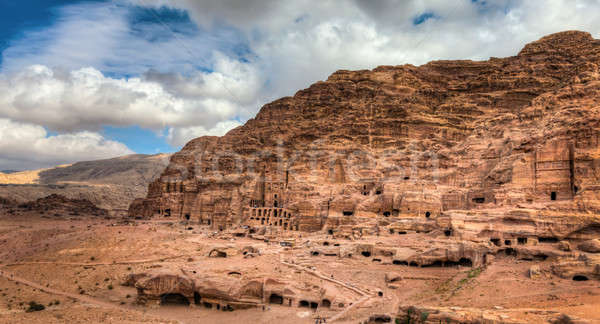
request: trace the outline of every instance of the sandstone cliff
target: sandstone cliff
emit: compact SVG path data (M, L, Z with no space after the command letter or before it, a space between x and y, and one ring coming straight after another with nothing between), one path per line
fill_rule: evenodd
M170 164L158 179L150 184L147 198L136 200L130 207L130 215L138 217L169 217L196 221L220 229L241 225L274 227L283 231L340 231L344 225L355 226L366 224L378 231L381 227L398 228L406 218L426 220L432 229L445 230L447 235L523 241L540 237L590 239L600 235L600 185L599 116L600 86L600 42L584 32L570 31L550 35L527 45L516 56L482 61L436 61L423 65L380 66L372 70L340 71L291 96L264 105L256 117L222 137L203 137L192 140L170 159Z

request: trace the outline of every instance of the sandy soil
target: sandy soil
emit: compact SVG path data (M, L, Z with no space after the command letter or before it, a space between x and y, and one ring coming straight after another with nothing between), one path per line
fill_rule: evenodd
M0 323L228 323L313 323L316 316L335 318L341 323L355 323L366 319L373 314L396 314L400 304L436 306L467 307L507 311L511 320L534 323L538 321L537 313L552 310L587 319L594 323L600 323L600 283L594 281L576 282L555 277L549 271L550 260L539 263L544 277L533 280L526 274L533 262L516 260L508 256L498 258L484 270L465 267L421 268L375 262L366 257L343 258L323 256L312 257L309 262L315 271L301 271L285 262L296 259L302 248L287 251L278 246L246 238L228 241L208 237L209 230L196 227L188 231L186 224L146 221L129 224L119 223L116 219L72 218L44 218L37 215L0 215L0 271ZM122 286L123 277L130 273L175 265L189 267L205 267L217 269L239 266L266 269L275 273L312 278L316 284L326 279L344 289L356 289L356 305L342 314L326 311L267 305L264 311L260 308L222 312L195 306L161 306L156 303L137 305L135 288ZM261 244L262 256L245 260L241 255L219 260L206 258L200 251L203 244L224 242L242 245ZM419 239L417 234L398 237L365 238L366 241L393 244ZM398 285L385 284L385 273L399 273L403 279ZM30 301L46 305L45 311L26 312ZM305 235L303 239L324 238L324 234ZM379 290L384 296L376 296Z

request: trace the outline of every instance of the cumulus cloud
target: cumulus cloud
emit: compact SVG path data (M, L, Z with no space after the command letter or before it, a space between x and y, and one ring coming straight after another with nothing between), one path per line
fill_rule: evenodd
M221 136L225 135L228 131L232 129L242 125L240 122L233 120L227 120L229 121L219 122L213 127L209 129L201 126L183 127L175 128L169 128L167 137L170 143L177 146L182 146L191 139L202 136Z
M69 163L77 161L107 158L134 153L121 143L105 139L101 134L85 131L55 135L49 135L43 127L31 124L14 122L7 119L0 119L0 165L4 169L12 169L19 170L53 166L59 164Z
M291 2L250 0L244 1L227 0L215 2L184 0L129 0L136 4L156 7L167 6L188 10L196 23L208 30L224 24L234 27L246 36L248 47L257 59L253 62L270 82L264 87L262 98L269 99L291 94L318 80L322 80L337 69L354 69L373 68L379 65L422 64L434 59L486 59L491 56L512 56L525 44L550 33L570 29L586 30L595 33L600 27L594 13L600 10L600 3L593 0L557 1L501 0L461 0L455 1L435 0L425 1L385 0L379 1L357 0L343 2L299 0Z
M200 127L211 129L221 122L235 118L240 115L248 116L249 112L244 112L243 107L256 104L256 93L260 87L260 80L255 71L246 64L220 56L215 66L217 70L208 73L198 72L189 77L173 74L149 73L141 78L119 79L107 77L92 67L71 71L53 69L39 65L29 67L15 74L0 76L0 116L11 120L42 125L52 130L59 131L97 130L103 125L128 126L136 125L159 131L166 127Z

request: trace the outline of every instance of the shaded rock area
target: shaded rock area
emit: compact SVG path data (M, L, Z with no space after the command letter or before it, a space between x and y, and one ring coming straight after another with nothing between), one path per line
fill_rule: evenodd
M37 214L51 216L74 216L87 215L105 217L109 215L108 211L98 207L88 200L84 199L70 199L62 195L52 194L52 195L29 202L18 204L17 202L6 199L0 198L0 205L5 209L7 214L20 215L25 213L30 214Z

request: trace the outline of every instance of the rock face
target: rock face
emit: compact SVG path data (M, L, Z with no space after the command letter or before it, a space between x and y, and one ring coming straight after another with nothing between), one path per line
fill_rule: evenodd
M268 304L292 307L315 309L319 307L323 309L338 311L343 309L359 297L352 287L346 289L326 280L315 280L311 275L301 274L312 270L290 263L285 272L264 272L255 264L250 261L239 264L229 261L229 267L222 268L205 261L193 262L185 266L174 265L142 273L130 273L124 279L122 285L136 287L138 302L143 303L158 301L162 304L176 303L181 304L194 304L223 311L263 306ZM207 246L208 257L216 257L222 260L240 254L247 256L251 250L258 254L258 247L250 246L240 249L233 246ZM222 253L215 255L215 251Z
M147 197L136 201L130 206L129 215L139 217L167 217L197 222L222 230L233 226L270 227L282 231L329 231L333 234L352 236L365 231L385 234L406 231L434 231L466 240L492 242L495 247L530 258L536 255L528 246L559 241L583 241L600 236L600 219L596 216L600 210L600 153L598 146L600 135L600 42L584 32L569 31L548 36L527 45L516 56L485 61L436 61L420 66L381 66L372 70L339 71L291 97L282 98L264 106L254 119L220 137L202 137L193 140L171 157L169 165L158 179L150 184ZM418 259L424 264L437 260L457 262L464 257L464 248L458 246L454 257L422 256ZM469 260L484 263L482 248L469 248Z

